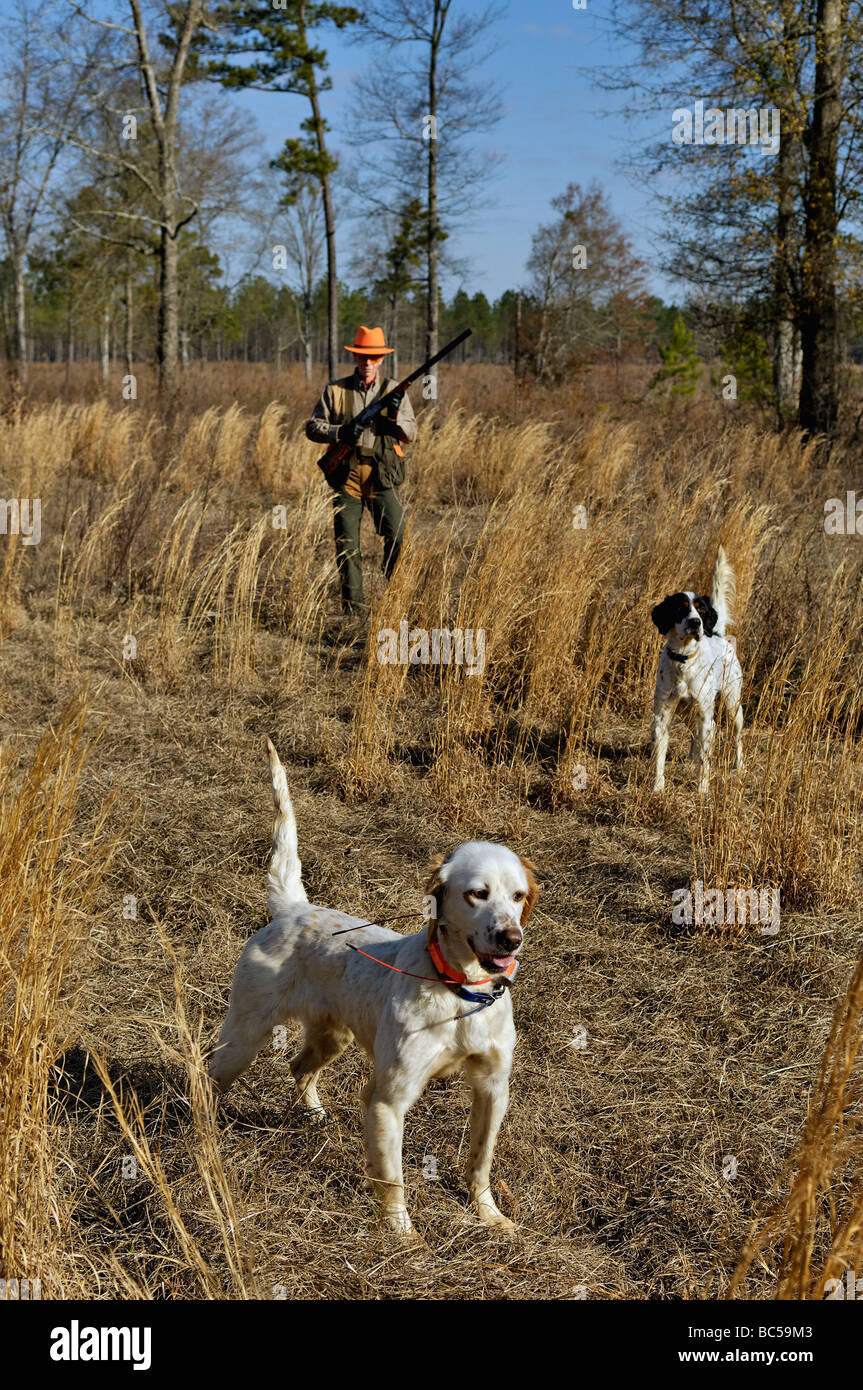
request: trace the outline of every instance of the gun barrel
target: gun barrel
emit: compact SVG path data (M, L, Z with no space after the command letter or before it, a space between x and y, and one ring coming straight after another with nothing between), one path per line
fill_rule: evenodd
M431 367L452 351L472 334L472 330L467 328L384 395L380 396L356 416L350 423L355 424L359 423L366 424L385 408L392 398L405 390L411 383L427 373ZM347 444L332 444L318 462L327 477L331 476L349 454L351 446Z

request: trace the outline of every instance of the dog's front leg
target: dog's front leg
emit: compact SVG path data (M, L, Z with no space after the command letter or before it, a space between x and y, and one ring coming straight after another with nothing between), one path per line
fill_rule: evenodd
M742 708L739 704L734 712L734 725L736 745L736 770L741 773L744 767L742 734L743 728L743 715Z
M669 738L670 727L676 704L676 700L667 700L660 704L655 704L653 730L653 753L654 771L653 792L660 792L665 789L665 767Z
M367 1174L384 1220L391 1229L404 1236L414 1236L415 1232L405 1205L402 1160L404 1117L414 1096L409 1096L393 1077L373 1075L363 1094L366 1111L366 1142Z
M714 724L712 710L701 710L699 717L699 733L700 773L698 787L699 794L704 795L708 792L712 748L714 731Z
M470 1119L470 1155L467 1174L471 1200L475 1207L479 1218L483 1223L508 1232L514 1232L514 1225L498 1208L493 1198L490 1186L491 1167L497 1135L508 1105L509 1066L502 1059L493 1069L478 1063L466 1065L467 1076L472 1087L472 1105Z

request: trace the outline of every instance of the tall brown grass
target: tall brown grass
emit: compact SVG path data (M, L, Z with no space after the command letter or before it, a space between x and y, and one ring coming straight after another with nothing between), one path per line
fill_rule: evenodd
M52 1069L73 1028L66 990L70 964L87 936L87 912L110 861L113 845L105 838L103 817L98 817L83 841L75 833L77 793L88 748L84 705L78 700L69 706L56 728L43 736L33 761L15 788L17 771L8 752L4 755L4 788L0 801L0 1060L4 1082L0 1088L0 1273L7 1279L41 1280L44 1292L57 1294L59 1273L55 1267L54 1248L58 1214L55 1165L58 1160L49 1143L49 1112Z
M75 1205L60 1174L75 1167L64 1151L69 1124L60 1097L68 1085L63 1054L76 1037L71 975L87 960L91 909L118 843L104 832L108 806L104 804L84 836L74 833L79 810L77 796L91 741L86 731L86 706L76 700L53 731L45 736L16 790L16 769L4 765L6 791L0 799L0 1036L0 1276L9 1283L27 1281L45 1297L99 1296L104 1273L83 1267L74 1229ZM158 1154L158 1129L134 1090L117 1083L98 1052L90 1058L114 1110L120 1143L107 1158L119 1167L120 1153L135 1160L168 1224L169 1236L161 1238L167 1267L183 1269L176 1277L176 1292L201 1298L257 1296L257 1284L242 1243L243 1207L222 1166L200 1031L188 1018L180 963L165 937L162 944L172 963L174 1001L167 1030L154 1039L155 1047L184 1074L188 1122L187 1151L202 1190L186 1201L171 1188ZM134 1256L107 1261L114 1284L127 1297L165 1296L166 1275L136 1270ZM200 1239L189 1227L190 1199L196 1222L209 1222L223 1257L218 1270L201 1254Z
M101 702L116 698L118 674L163 718L156 700L199 684L212 694L211 720L231 719L240 694L282 721L287 738L314 719L315 777L352 805L386 806L400 788L420 780L448 834L521 833L539 809L656 834L682 825L692 848L691 876L715 887L779 886L785 906L823 913L851 904L860 887L861 694L860 596L863 565L852 540L828 543L821 528L824 497L843 490L842 472L816 468L813 447L723 416L690 419L580 410L576 395L514 400L489 377L485 398L502 408L492 417L462 403L426 412L404 492L410 518L402 559L388 586L367 566L371 611L364 645L343 642L332 552L330 497L296 425L308 403L261 398L259 409L206 402L169 423L106 403L32 408L0 421L0 476L15 476L17 494L43 496L43 543L7 545L0 573L0 638L21 620L39 630L34 662L65 695L97 668ZM76 798L87 741L82 707L73 704L23 775L9 765L0 813L2 1048L10 1083L0 1100L2 1273L40 1277L48 1290L121 1291L125 1297L251 1297L262 1283L244 1240L246 1180L226 1173L204 1070L204 1025L186 1001L187 966L166 932L154 931L154 946L172 981L161 1025L150 1033L170 1098L147 1099L109 1057L89 1048L111 1119L99 1180L120 1213L124 1194L108 1180L122 1153L132 1154L147 1181L148 1258L97 1255L85 1275L68 1258L76 1216L56 1175L57 1152L70 1151L73 1120L51 1093L65 1041L75 1037L74 1004L64 991L113 847L98 814L78 841ZM681 585L706 590L720 542L738 574L736 637L744 672L746 772L731 767L729 732L720 726L710 795L696 797L693 768L674 756L663 799L650 792L649 715L660 640L649 619L652 604ZM859 1256L860 1179L855 1160L861 991L859 969L834 1027L789 1198L754 1251L785 1239L777 1288L818 1290L840 1263ZM483 669L380 662L378 633L401 627L484 633ZM182 1154L182 1182L164 1150L171 1106L173 1159ZM137 639L135 658L123 655L125 635Z
M640 723L644 741L658 644L648 610L663 593L686 582L707 590L716 546L723 542L738 574L737 637L746 674L751 771L738 781L725 775L693 821L693 875L725 888L732 868L748 883L780 886L789 902L841 902L847 894L840 864L858 854L853 806L860 784L856 740L860 660L856 621L861 565L851 561L841 573L815 546L822 506L812 446L729 424L693 454L683 433L662 451L649 446L638 422L595 420L571 435L540 419L493 421L436 406L425 417L406 492L413 517L402 563L388 588L376 587L366 656L358 672L348 747L332 749L349 796L384 788L417 695L435 727L431 774L442 800L462 823L479 822L488 789L506 786L521 801L549 771L549 749L558 750L547 795L573 805L608 782L608 755L624 724ZM253 680L261 633L283 633L283 693L299 690L310 641L325 625L334 587L328 497L313 464L318 451L287 428L287 410L274 401L256 419L238 406L204 411L172 442L156 421L98 403L65 410L55 406L2 424L0 451L18 457L48 497L57 532L59 497L63 496L55 611L67 660L79 660L80 637L99 606L115 612L117 661L135 678L175 689L202 663L229 692ZM390 668L377 662L377 632L413 628L466 629L485 636L486 667L472 676L462 667ZM647 775L629 787L623 817L652 815ZM803 613L782 598L785 585L802 599L801 561L818 589ZM1 592L11 594L25 559L10 547ZM131 632L139 646L134 662L120 656L122 637ZM790 503L802 491L811 498L809 516ZM61 480L71 469L81 482L75 490Z
M436 407L425 417L407 494L417 516L400 570L387 590L378 590L365 663L359 673L344 785L355 793L385 782L399 718L419 688L438 724L433 774L448 805L479 808L486 787L511 783L523 796L551 741L559 750L551 795L568 802L600 782L604 753L620 722L646 718L656 657L656 635L645 617L656 597L685 581L706 588L717 543L724 542L738 574L739 650L759 692L748 743L759 750L756 772L737 786L727 778L698 821L694 846L697 869L721 886L745 843L747 873L783 887L792 902L828 890L835 900L853 826L846 812L857 786L855 679L860 657L855 637L859 563L842 576L823 567L816 609L797 618L779 596L794 557L812 556L821 498L813 497L810 517L782 515L772 470L782 463L785 507L802 485L815 484L812 448L729 425L694 457L681 436L663 453L647 446L640 425L594 421L569 437L543 420L494 421ZM173 444L154 420L109 410L104 400L64 411L56 406L2 423L0 448L47 497L59 545L56 610L70 655L102 594L128 604L116 640L136 628L139 656L126 673L177 686L199 658L229 690L253 678L261 628L285 632L284 687L296 690L306 635L323 629L334 572L327 538L329 501L313 467L317 450L286 429L286 411L274 402L256 420L238 406L204 411ZM376 661L375 633L405 622L412 628L459 628L485 634L486 666L475 676L453 666L435 672L388 670ZM25 557L13 546L5 555L2 590L8 615ZM781 789L783 812L757 811L758 789ZM632 792L625 814L644 815L646 777ZM752 591L769 554L771 580ZM70 470L81 480L76 489L61 481ZM283 508L284 529L273 526L275 507Z
M787 907L816 904L844 905L856 899L860 844L857 814L863 791L863 764L858 735L863 717L863 674L853 616L860 600L848 576L838 573L829 592L826 617L812 628L799 632L783 656L767 671L754 710L749 738L751 771L739 777L725 773L720 795L709 802L697 824L694 839L695 876L716 887L775 886Z
M134 1160L136 1176L151 1186L153 1205L168 1229L162 1231L154 1220L152 1228L162 1260L149 1260L150 1270L136 1271L128 1260L115 1259L112 1272L128 1296L136 1299L173 1296L196 1299L243 1299L264 1297L242 1232L248 1213L237 1185L227 1174L221 1153L214 1096L208 1079L200 1019L195 1024L188 1016L183 966L166 936L160 932L160 944L171 964L173 1003L166 1030L151 1029L154 1050L183 1076L180 1104L187 1118L182 1143L188 1169L197 1179L179 1189L168 1175L160 1154L160 1130L165 1121L164 1106L157 1118L150 1114L134 1089L117 1084L104 1060L96 1053L92 1061L113 1109L125 1161Z
M755 1223L730 1282L728 1297L746 1296L746 1284L754 1264L772 1263L775 1298L784 1300L859 1299L863 1274L863 1073L860 1056L863 1045L863 960L861 956L837 1008L809 1105L803 1134L784 1175L783 1185L788 1189L769 1216Z

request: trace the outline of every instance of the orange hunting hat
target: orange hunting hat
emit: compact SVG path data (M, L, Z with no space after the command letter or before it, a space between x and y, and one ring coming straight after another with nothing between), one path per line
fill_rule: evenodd
M349 352L378 357L394 351L394 349L386 347L384 331L382 327L369 328L364 325L360 325L356 332L354 343L350 345L344 345L345 349Z

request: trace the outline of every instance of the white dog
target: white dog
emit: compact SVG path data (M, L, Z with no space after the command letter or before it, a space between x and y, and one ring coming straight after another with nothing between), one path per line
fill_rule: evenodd
M275 1026L296 1018L306 1027L302 1049L290 1064L303 1107L321 1121L325 1117L317 1094L317 1074L356 1038L374 1064L365 1092L367 1173L387 1224L404 1235L414 1234L403 1196L402 1145L404 1116L430 1079L463 1070L472 1089L468 1175L471 1199L483 1223L510 1231L514 1227L494 1203L489 1184L494 1145L508 1102L508 1086L515 1036L509 986L537 890L531 865L503 846L473 841L432 862L426 901L428 929L409 937L331 909L310 905L302 885L296 826L284 769L268 738L276 816L268 881L271 922L249 940L235 970L229 1008L209 1070L220 1090L224 1092L269 1040Z
M668 596L652 609L652 621L667 639L659 660L654 699L653 748L655 793L665 789L665 765L671 720L678 705L691 708L697 720L690 756L700 761L699 793L708 791L716 698L720 693L735 730L737 770L742 770L742 672L733 644L725 636L735 592L735 576L721 545L714 566L710 599L685 590Z

